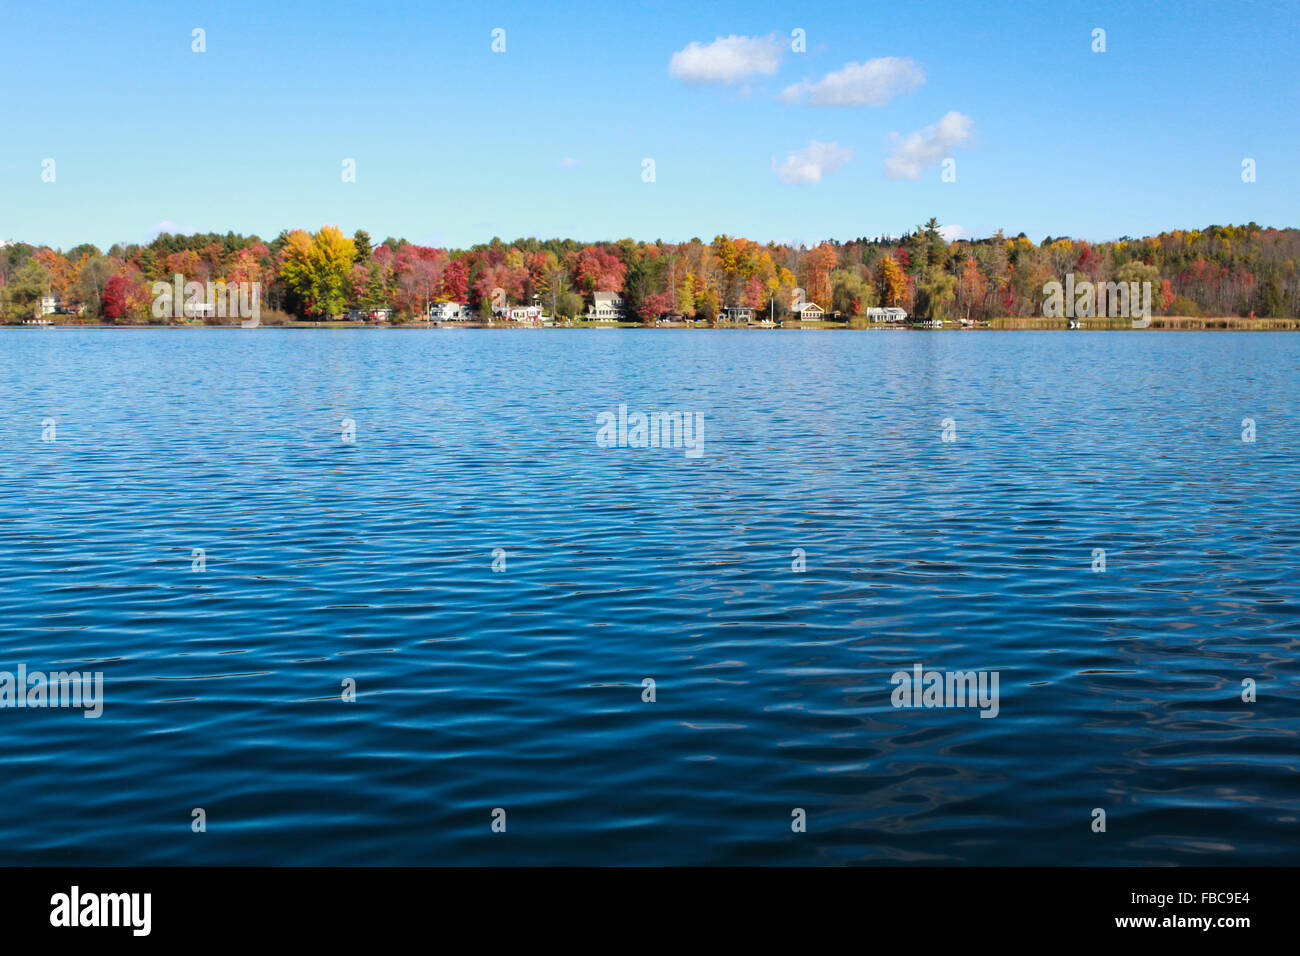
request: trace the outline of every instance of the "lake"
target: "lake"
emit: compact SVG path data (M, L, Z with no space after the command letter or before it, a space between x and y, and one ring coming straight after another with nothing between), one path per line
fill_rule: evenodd
M0 864L1293 864L1300 804L1300 577L1300 336L1260 333L6 329L0 341L0 671L102 673L102 713L35 705L0 708ZM915 669L997 677L997 706L896 705ZM656 416L658 442L638 438L636 415ZM621 425L597 441L601 413Z

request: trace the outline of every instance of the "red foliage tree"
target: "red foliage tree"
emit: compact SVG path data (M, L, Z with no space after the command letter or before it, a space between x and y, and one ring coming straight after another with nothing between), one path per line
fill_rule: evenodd
M615 253L597 246L587 246L577 254L573 269L573 274L578 285L583 291L589 294L595 291L604 291L619 292L623 290L623 282L626 271L626 266Z
M102 312L106 317L115 321L125 317L129 314L136 292L136 288L133 282L125 276L119 273L109 278L105 286L101 301Z

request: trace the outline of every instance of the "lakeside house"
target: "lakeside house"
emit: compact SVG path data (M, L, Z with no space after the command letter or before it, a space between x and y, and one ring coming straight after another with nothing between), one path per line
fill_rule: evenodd
M386 322L392 320L393 308L385 307L367 307L350 309L347 314L347 320L352 321L363 321Z
M735 322L749 322L754 318L755 312L754 308L744 307L725 307L719 310L718 316L719 320Z
M866 317L872 322L901 323L906 321L907 315L906 310L896 307L874 307L866 309Z
M542 308L538 306L513 306L501 307L493 306L493 318L528 324L538 324L545 320Z
M801 321L819 321L825 318L825 310L816 304L809 302L803 302L795 306L791 309Z
M452 321L470 321L475 317L469 306L456 302L434 302L429 305L429 311L428 315L429 321L435 322Z
M58 311L58 301L56 297L51 295L40 296L38 316L43 317L47 315L53 314Z
M598 291L593 293L593 300L582 319L589 321L623 321L626 315L624 300L619 293Z

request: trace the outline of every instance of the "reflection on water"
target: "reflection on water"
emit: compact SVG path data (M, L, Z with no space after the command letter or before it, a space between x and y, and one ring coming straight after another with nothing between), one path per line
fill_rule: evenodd
M0 846L4 863L1291 863L1299 808L1296 543L1300 535L1300 337L1262 334L377 332L0 330L0 670L103 670L104 716L49 709L0 709ZM708 437L698 461L672 449L599 448L595 416L618 405L702 412ZM962 708L894 709L889 675L918 663L942 671L998 671L1001 700L996 720ZM507 834L490 832L494 807L508 810ZM807 833L791 832L792 809L807 810ZM1091 832L1093 808L1107 810L1107 833ZM57 442L39 441L44 418L57 420ZM195 807L207 810L207 833L190 831ZM1244 417L1257 421L1257 442L1240 440ZM955 420L957 441L940 441L942 419ZM341 420L356 422L356 443L341 441ZM1245 678L1257 682L1257 702L1240 700Z

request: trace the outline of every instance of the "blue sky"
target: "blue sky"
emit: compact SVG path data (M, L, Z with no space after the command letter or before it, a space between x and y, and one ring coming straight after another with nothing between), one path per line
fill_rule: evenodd
M146 240L165 222L188 230L274 234L328 223L435 245L464 246L499 236L707 240L719 233L804 242L901 232L931 216L976 237L993 231L1102 239L1229 222L1300 226L1300 16L1294 3L769 3L456 3L236 3L29 3L11 5L0 33L0 238L62 245ZM817 105L781 94L801 82L815 84L855 63L838 88L865 105ZM780 174L792 153L824 160L797 167L817 182L785 182ZM956 182L942 182L937 152L956 160ZM917 132L921 147L905 151L891 177L885 164ZM1242 183L1241 162L1256 160L1257 182ZM190 51L195 27L206 30L206 53ZM1091 50L1093 29L1106 30L1106 53ZM706 48L686 53L675 76L669 62L693 42ZM356 160L356 182L341 181L345 158ZM505 29L506 52L491 52L495 28ZM806 53L790 50L794 29L806 34ZM55 182L40 180L45 158L55 159ZM641 178L645 158L655 161L655 182ZM955 112L944 132L925 131Z

